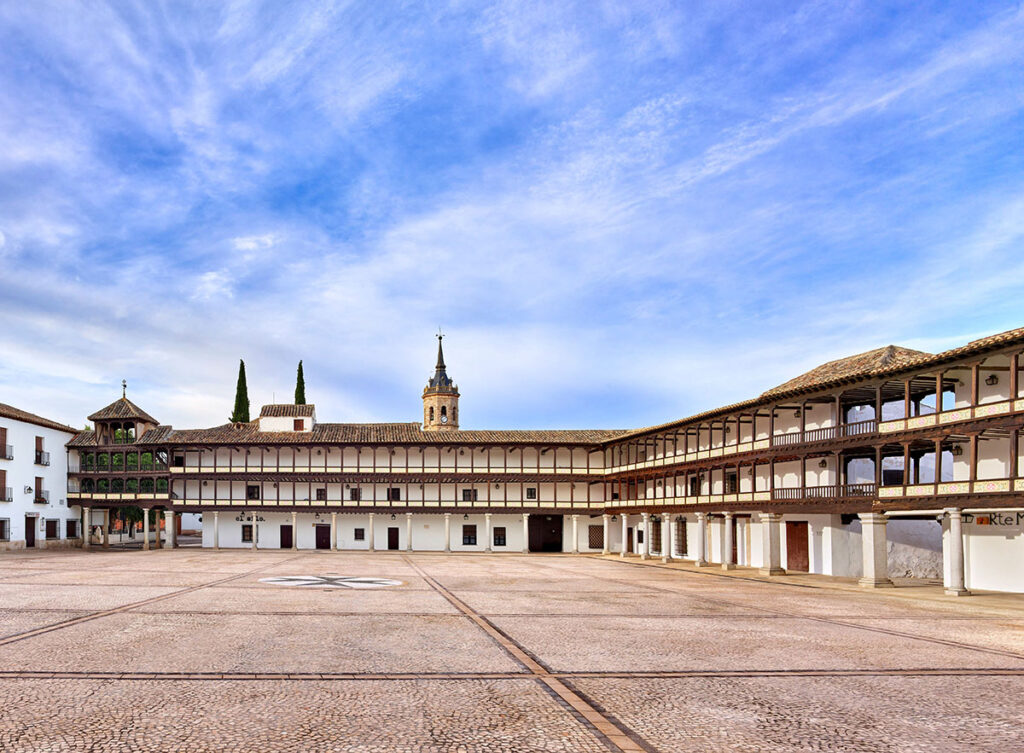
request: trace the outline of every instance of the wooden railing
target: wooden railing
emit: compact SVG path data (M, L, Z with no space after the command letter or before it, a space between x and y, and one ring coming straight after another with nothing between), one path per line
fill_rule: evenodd
M772 500L827 499L871 496L875 494L875 483L865 484L827 485L823 486L786 488L777 488L772 490L771 494Z

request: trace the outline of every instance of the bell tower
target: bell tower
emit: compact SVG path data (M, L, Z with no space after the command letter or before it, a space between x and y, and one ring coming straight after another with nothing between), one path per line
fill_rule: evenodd
M436 335L438 339L438 353L435 373L430 379L422 394L424 410L423 429L429 432L458 430L458 404L459 396L458 387L447 374L443 356L442 344L443 332Z

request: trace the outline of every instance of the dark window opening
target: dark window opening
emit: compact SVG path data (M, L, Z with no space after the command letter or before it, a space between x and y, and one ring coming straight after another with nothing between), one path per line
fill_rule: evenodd
M462 501L477 501L478 497L478 490L474 489L462 489Z
M736 473L727 473L725 476L725 492L723 493L730 494L738 493L738 481Z
M361 489L357 487L354 487L349 490L349 495L350 501L361 501Z
M327 501L327 492L326 488L316 488L316 501Z
M498 546L505 547L507 538L505 527L495 527L493 530L493 545L497 547Z
M361 541L365 540L365 528L354 528L354 540Z
M386 490L386 501L401 501L401 492L400 488L396 487L391 487Z
M533 487L526 487L526 499L531 500L537 500L537 488Z
M251 543L253 540L253 528L252 524L243 524L241 534L243 543Z
M474 524L468 524L461 527L463 528L462 541L463 545L477 545L477 526Z
M261 496L260 491L261 493L260 485L247 485L246 491L248 500L259 500Z
M303 419L293 419L293 431L303 431L304 427Z

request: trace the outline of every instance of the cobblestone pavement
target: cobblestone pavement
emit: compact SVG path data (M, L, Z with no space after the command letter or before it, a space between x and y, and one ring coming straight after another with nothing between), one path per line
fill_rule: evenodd
M937 588L918 599L897 591L864 592L680 570L592 557L176 550L101 552L66 551L4 554L0 562L0 750L7 751L614 751L1007 751L1024 749L1024 599L945 599ZM398 580L401 585L379 590L283 588L259 580L282 575L365 576Z

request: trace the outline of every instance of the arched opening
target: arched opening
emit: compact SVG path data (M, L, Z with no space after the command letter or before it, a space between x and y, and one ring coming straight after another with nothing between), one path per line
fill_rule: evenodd
M435 410L433 406L430 406L429 411L429 423L433 423L435 419Z

